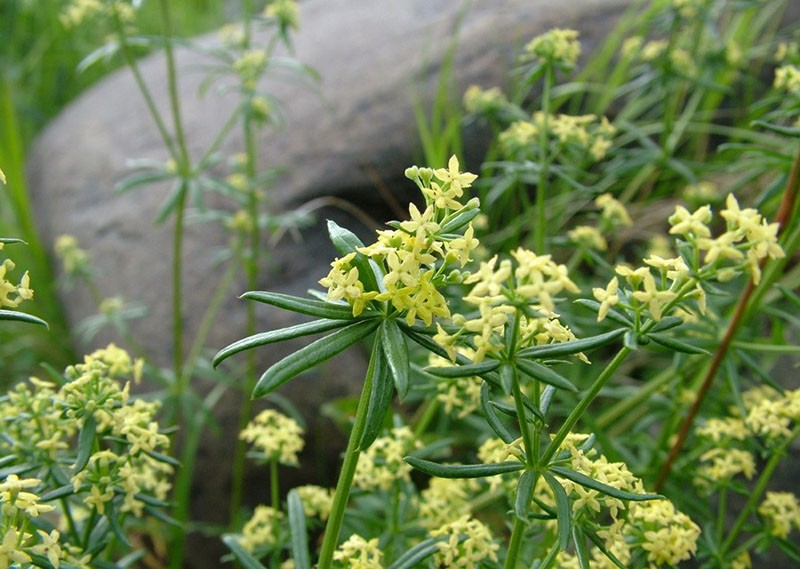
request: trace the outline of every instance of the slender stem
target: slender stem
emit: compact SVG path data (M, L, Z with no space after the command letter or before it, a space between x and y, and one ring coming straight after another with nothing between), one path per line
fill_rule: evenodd
M376 371L375 363L378 356L379 344L376 340L373 345L365 380L362 390L340 473L335 492L331 512L326 527L319 558L318 569L330 569L334 552L336 548L357 465L361 450L359 444L365 428L373 377Z
M512 388L512 393L514 400L524 447L526 459L526 463L531 467L535 466L538 448L534 444L534 434L531 433L531 427L530 423L527 419L527 412L524 406L521 390L519 383L519 376L516 368L511 366L513 379Z
M272 507L276 510L280 510L279 474L278 469L278 460L274 458L270 460L270 494Z
M182 569L185 552L186 525L189 518L189 502L191 487L198 448L200 443L204 413L198 411L186 430L186 439L183 443L181 455L181 466L177 476L174 491L175 508L172 516L180 525L172 530L169 564L170 569Z
M525 522L515 516L511 537L509 543L508 550L504 566L505 569L515 569L517 564L517 560L521 546L523 540L522 540L526 526Z
M603 371L577 405L571 412L554 437L549 446L540 459L539 464L545 467L558 451L562 442L566 439L571 430L580 419L590 404L600 392L617 369L631 352L629 348L623 346Z
M539 138L539 163L540 168L539 179L536 191L536 223L534 236L535 250L537 254L545 254L545 231L547 219L545 207L545 202L549 172L549 121L551 90L553 79L553 72L552 65L546 63L547 67L544 74L542 102L543 123Z
M746 521L752 513L764 492L775 470L785 455L787 449L800 433L800 425L797 425L789 437L786 437L783 441L774 451L767 462L755 486L749 495L747 502L728 533L725 541L720 548L723 553L729 549L735 542Z

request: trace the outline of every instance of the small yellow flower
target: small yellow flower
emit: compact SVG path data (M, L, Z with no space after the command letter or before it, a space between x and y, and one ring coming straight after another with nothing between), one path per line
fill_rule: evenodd
M778 492L768 491L764 500L758 508L758 512L763 518L770 534L786 540L793 529L800 529L800 502L795 494L788 492Z
M668 218L671 227L669 233L675 235L691 235L696 238L710 237L711 233L707 225L711 221L712 215L710 206L706 205L699 208L691 214L686 208L680 205L676 207L675 213Z
M579 33L575 30L555 28L531 40L525 47L525 57L531 59L537 59L570 68L576 64L581 52L581 46L578 40Z
M251 443L263 460L276 460L281 464L292 466L298 466L298 455L304 447L303 435L304 431L296 421L274 410L268 409L259 413L241 432L239 436L241 439Z
M457 196L460 197L463 189L470 187L473 181L477 180L477 175L466 172L462 173L459 169L459 161L454 154L449 160L447 169L441 168L433 170L433 175L442 182L446 184L450 183L450 188L457 192Z
M608 311L620 301L618 294L618 280L615 275L609 282L605 289L597 288L593 288L592 292L595 299L601 303L600 308L599 306L597 321L599 322L605 319L608 313Z
M252 516L244 526L242 532L241 544L247 551L252 552L266 545L272 545L276 544L279 538L279 523L284 517L283 513L269 506L260 505L256 507Z
M334 561L338 561L345 567L352 569L383 569L382 559L384 553L378 548L378 538L367 540L357 534L353 534L344 542L340 545L333 555Z

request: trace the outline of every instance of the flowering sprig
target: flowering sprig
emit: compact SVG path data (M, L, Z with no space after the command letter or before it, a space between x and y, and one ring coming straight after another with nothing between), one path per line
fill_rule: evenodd
M3 543L5 559L22 563L21 558L47 558L56 569L61 562L84 566L119 535L128 518L140 518L146 513L165 517L158 509L166 505L175 461L165 454L169 446L169 438L160 431L155 417L159 404L130 398L128 383L123 388L118 381L123 378L136 379L141 373L141 364L132 360L126 352L112 345L86 356L83 363L68 368L59 384L34 378L18 386L0 401L4 436L0 441L5 469L37 473L37 478L22 480L9 473L0 485L0 499L3 503L0 525L16 536L13 551L10 538ZM59 519L64 524L60 532L52 529L51 519ZM102 518L105 531L93 531ZM48 522L44 523L39 515L48 511Z

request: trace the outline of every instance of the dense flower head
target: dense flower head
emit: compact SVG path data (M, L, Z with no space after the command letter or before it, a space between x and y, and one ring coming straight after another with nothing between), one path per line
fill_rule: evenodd
M434 556L434 560L437 566L451 568L455 567L470 568L476 567L485 560L498 561L497 553L499 546L495 541L488 527L480 521L468 515L464 515L441 527L430 531L431 537L442 537L443 539L437 543L438 551Z
M0 265L0 309L5 308L17 308L22 302L33 298L34 292L30 285L30 277L27 271L21 276L17 284L9 280L9 273L15 269L15 263L10 259L4 259ZM0 249L3 249L4 244L0 242Z
M240 438L248 442L253 446L256 453L265 461L275 460L284 465L295 466L299 464L298 455L304 447L303 428L293 419L271 409L267 409L259 413L240 433Z
M576 64L581 52L581 46L578 40L579 34L577 30L555 28L534 38L525 46L523 58L542 61L568 69L572 68Z
M604 236L597 228L583 225L574 228L567 233L568 238L574 243L586 249L593 249L599 251L604 251L608 249L608 244Z
M457 223L461 216L473 213L480 205L476 197L462 204L463 193L477 177L473 174L461 172L457 158L453 155L446 168L433 169L413 167L406 170L406 176L417 183L425 199L424 210L411 203L407 221L389 223L392 229L377 232L377 241L333 261L328 275L318 282L328 289L327 297L330 302L345 301L352 305L354 317L376 302L387 303L403 316L410 326L418 319L431 326L434 318L450 316L449 307L440 290L453 275L448 269L456 265L455 273L471 259L471 255L479 245L471 222ZM381 275L377 291L365 285L367 276L360 274L357 261L363 254L379 267Z
M396 481L409 481L412 468L402 459L413 450L421 447L421 443L416 438L409 427L404 426L391 429L388 435L377 438L370 447L360 454L354 478L354 486L367 491L382 490L389 490Z
M530 309L519 316L520 336L520 347L575 340L574 334L558 320L558 314L554 312L557 296L564 292L576 293L580 290L569 277L565 266L554 262L550 255L539 255L523 248L519 248L511 253L512 259L500 259L496 256L480 265L479 270L465 277L463 283L473 286L463 299L467 304L475 307L473 313L453 315L452 322L458 329L454 332L446 330L440 326L433 339L445 349L453 362L459 347L466 346L472 355L473 361L480 362L488 355L499 352L504 346L505 327L510 324L517 310L516 306L524 305Z
M704 485L711 481L715 484L726 483L736 476L740 474L749 479L753 478L756 468L753 454L745 450L733 448L712 448L700 456L701 465L697 472L698 484Z
M630 504L631 515L636 529L634 536L636 544L647 552L647 559L654 567L660 567L664 565L673 566L692 557L696 552L698 539L702 530L688 516L676 510L672 502L665 500L652 500Z
M494 87L486 89L476 85L471 85L466 90L463 98L463 102L465 110L470 113L478 113L487 114L498 111L506 107L509 103L499 87Z
M774 88L795 96L800 96L800 66L788 64L778 67L775 71Z
M268 56L265 50L260 48L252 48L243 53L233 64L233 68L240 77L244 86L249 89L255 88L256 83L267 66Z
M770 534L778 538L787 539L793 529L800 530L800 502L795 494L788 492L780 492L768 491L765 498L758 508L758 513L763 519Z
M378 546L378 538L373 538L368 540L357 534L353 534L339 546L333 555L333 560L339 564L335 566L350 569L383 569L382 558L383 560L383 553Z
M291 29L295 30L299 29L299 12L296 0L272 0L264 9L264 17L274 18L282 29Z
M535 155L543 132L547 133L549 139L560 147L568 147L581 150L595 161L602 160L611 147L616 130L606 117L599 118L595 115L581 115L555 114L547 115L540 111L536 111L529 120L518 120L511 123L504 131L499 134L498 141L506 155L516 157L528 155Z
M455 479L434 477L430 480L428 488L421 491L419 502L419 523L429 530L442 527L470 513L471 509L471 500L481 485L474 479Z
M84 250L80 248L77 238L71 235L61 235L55 240L54 249L56 254L63 264L64 272L69 276L77 276L86 274L90 268L90 259L88 253Z
M264 547L277 544L280 538L280 522L285 517L283 513L269 506L260 505L255 508L252 516L245 524L242 531L242 537L240 543L247 551L253 552Z
M77 27L98 21L117 17L123 24L130 24L135 18L134 6L129 2L122 0L72 0L64 9L59 16L60 23L67 29Z
M333 493L332 489L314 485L303 485L294 489L299 495L304 510L304 514L309 518L316 517L324 521L329 517L332 505Z

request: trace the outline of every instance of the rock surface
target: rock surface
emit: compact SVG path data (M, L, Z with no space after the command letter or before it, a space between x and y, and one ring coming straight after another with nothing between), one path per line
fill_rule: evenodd
M379 221L397 216L378 190L376 178L402 201L416 189L403 178L403 172L419 155L410 91L414 84L431 94L463 3L450 0L307 0L300 5L301 29L294 39L296 59L317 69L323 79L315 90L293 81L271 80L266 89L284 102L286 131L265 133L260 142L261 167L285 167L268 194L275 211L287 211L320 196L335 196L355 203ZM142 158L164 161L168 158L130 72L111 75L65 110L40 137L29 157L29 181L43 238L49 242L62 233L74 234L88 250L101 273L98 284L103 296L120 295L149 306L149 315L132 325L135 337L158 364L168 365L171 357L170 223L155 228L152 223L166 190L157 186L113 196L113 185L129 173L126 160ZM512 54L530 38L555 26L581 29L584 52L590 52L609 30L629 0L500 0L473 3L461 26L454 75L461 90L473 82L488 87L502 84L513 59ZM333 255L321 222L304 232L302 242L283 241L270 255L260 289L302 294L326 274ZM214 465L230 464L237 405L233 396L217 406L223 435L206 435L198 465L193 518L218 523L226 521L229 474ZM183 113L191 152L197 157L206 149L236 103L229 95L196 95L204 76L194 68L206 60L201 54L180 49L178 56ZM218 273L213 252L227 243L226 232L211 223L187 227L184 303L189 341L212 297ZM310 411L331 398L352 392L364 376L364 356L352 352L287 385L284 393ZM246 289L240 280L233 288L207 342L215 350L244 336L245 308L237 296ZM168 108L163 55L157 54L144 60L140 66L159 108ZM189 567L217 567L221 549L216 538L193 543ZM89 295L77 289L65 295L65 307L73 324L97 311ZM259 330L289 324L289 315L258 306ZM287 353L288 345L259 350L262 366ZM241 151L243 141L234 135L220 150L226 155ZM330 210L319 216L338 216L347 227L371 230ZM315 430L321 428L316 413L305 413ZM334 465L324 462L328 480L335 479ZM482 143L470 139L467 154ZM210 46L219 40L211 36L200 41ZM114 337L98 337L94 344L104 344Z

